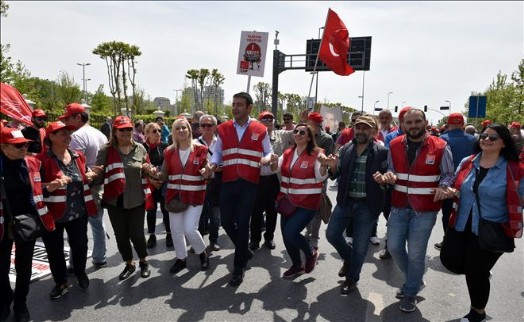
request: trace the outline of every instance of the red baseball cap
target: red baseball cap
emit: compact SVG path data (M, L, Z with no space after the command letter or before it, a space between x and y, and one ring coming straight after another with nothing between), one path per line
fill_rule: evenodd
M483 121L482 121L481 125L483 126L481 127L486 127L491 124L492 124L492 121L488 119L487 119Z
M117 129L130 128L134 128L134 126L130 118L126 116L122 116L122 115L116 117L113 122L113 128Z
M23 136L22 132L18 129L14 128L3 127L1 131L1 134L0 143L9 144L14 144L31 142L32 140L27 139Z
M35 109L34 111L33 109L32 116L33 118L38 117L46 117L46 116L45 112L41 109Z
M85 107L78 103L72 103L68 105L67 105L65 109L65 114L62 115L58 117L59 120L64 119L71 116L85 112Z
M269 117L274 118L274 116L271 112L267 111L263 111L258 117L259 121L260 120L264 118L268 118Z
M50 122L49 124L46 128L46 132L48 136L51 133L53 133L62 129L65 128L70 131L76 130L75 129L75 127L71 125L67 125L65 124L61 121Z
M410 106L405 106L407 107L404 107L399 111L398 118L401 123L403 120L403 118L406 112L414 108Z
M323 118L321 114L317 112L310 112L308 115L308 120L311 120L315 122L316 123L321 124L323 122Z
M510 124L510 128L519 129L520 131L521 127L521 124L517 122L513 122Z
M464 118L462 114L460 113L451 113L448 118L447 123L447 124L460 125L464 124Z

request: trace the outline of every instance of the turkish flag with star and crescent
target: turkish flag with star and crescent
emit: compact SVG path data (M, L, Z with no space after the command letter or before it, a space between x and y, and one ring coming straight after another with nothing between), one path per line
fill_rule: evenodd
M318 58L322 60L332 71L341 76L348 76L354 72L353 68L348 63L348 53L350 44L349 33L344 23L335 12L329 9L322 40L318 55Z
M26 124L30 126L33 125L31 119L32 113L32 109L27 103L22 95L13 87L9 85L4 83L0 83L0 112L10 117Z

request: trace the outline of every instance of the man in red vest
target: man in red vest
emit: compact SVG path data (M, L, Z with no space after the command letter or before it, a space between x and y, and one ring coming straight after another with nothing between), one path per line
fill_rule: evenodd
M451 150L445 141L435 136L430 136L426 131L427 121L424 112L418 109L410 109L404 116L402 125L406 135L399 136L391 141L388 157L389 169L384 175L377 173L373 176L377 182L394 185L392 193L392 209L388 221L387 239L388 243L388 250L404 275L405 281L401 289L397 291L396 297L401 299L400 310L404 312L412 312L416 310L417 294L424 285L423 278L425 267L425 259L428 241L439 211L441 207L441 200L445 199L452 183L454 168Z
M243 281L244 273L247 262L253 257L253 253L249 248L249 239L250 219L260 177L260 166L269 164L273 150L266 127L249 116L253 106L252 97L247 93L242 92L233 95L232 114L235 119L220 124L217 129L218 137L213 152L211 162L206 166L206 170L203 175L208 179L218 166L222 166L222 187L219 200L222 226L235 245L234 268L230 285L234 287L239 286Z

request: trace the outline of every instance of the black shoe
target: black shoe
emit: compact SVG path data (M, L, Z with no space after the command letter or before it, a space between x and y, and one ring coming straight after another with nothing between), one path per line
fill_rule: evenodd
M264 246L267 248L272 250L276 248L276 246L273 240L267 240L264 242Z
M68 266L67 269L67 274L74 274L74 268L72 266Z
M242 268L235 268L234 273L233 271L232 277L229 283L229 285L233 287L237 287L243 282L244 274L244 269Z
M157 242L156 235L154 234L150 234L150 235L147 241L147 248L152 248L156 246Z
M175 274L176 274L181 271L187 267L186 264L186 260L176 259L175 263L174 264L170 269L170 273Z
M131 275L136 269L135 265L130 264L126 264L125 268L124 269L119 275L119 280L121 281L126 279L130 277Z
M167 234L166 237L166 247L170 248L174 246L173 243L172 236L171 234Z
M341 290L341 294L346 295L350 293L356 289L357 287L357 282L356 282L349 278L346 278L346 279L342 285Z
M67 293L69 289L70 286L66 283L65 284L58 286L60 285L55 285L50 294L50 298L53 299L57 299L61 297Z
M151 273L148 262L146 261L142 261L138 263L141 270L141 276L142 278L146 278L150 276L151 274Z
M383 249L379 255L379 258L382 259L388 259L392 257L387 248Z
M93 261L92 263L96 269L98 269L103 268L107 266L107 261L101 262L95 262Z
M338 274L339 277L345 277L347 274L349 267L349 265L344 262L343 265L339 271Z
M12 300L11 300L2 304L1 308L0 309L0 321L6 321L10 314L10 307Z
M481 322L486 320L486 315L484 312L483 314L479 313L473 309L471 309L469 313L460 320L462 322L462 321L466 322Z
M221 248L216 242L215 243L211 243L210 247L212 251L219 251Z
M259 242L250 242L249 247L252 251L254 251L260 248Z
M209 265L209 257L206 252L207 251L205 251L200 254L199 255L200 260L201 264L201 269L202 271L206 271L208 269Z
M84 271L81 275L77 276L78 284L80 288L85 290L86 289L89 287L90 282L88 277Z
M15 319L18 322L25 322L30 321L30 315L26 304L22 304L24 305L15 305L13 308Z

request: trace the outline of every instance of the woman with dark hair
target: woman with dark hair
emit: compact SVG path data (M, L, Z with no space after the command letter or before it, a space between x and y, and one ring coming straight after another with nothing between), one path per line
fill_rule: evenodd
M289 148L279 157L274 154L271 159L271 165L273 172L279 168L282 176L280 192L277 198L277 204L282 202L290 204L294 211L287 216L281 213L281 229L286 249L292 261L292 267L283 273L283 278L289 278L313 271L317 262L318 252L310 246L307 240L300 232L307 226L320 208L322 186L327 176L327 165L318 161L326 158L322 149L316 146L314 134L312 128L302 123L297 125L293 131L295 146ZM300 251L304 252L306 259L305 266L303 264Z
M490 271L494 266L502 253L483 249L479 244L479 228L481 220L500 224L508 238L517 238L522 236L522 206L524 199L524 164L518 160L518 152L507 128L499 124L489 124L480 135L477 145L477 154L464 158L455 173L454 193L455 203L459 207L452 212L440 255L441 260L445 267L456 274L465 274L471 305L470 312L460 321L469 322L482 321L486 319L485 308L489 299L490 285Z
M48 182L44 200L55 222L56 229L42 237L48 255L50 267L55 284L50 294L51 299L57 299L63 296L68 290L70 286L67 281L67 270L64 252L64 231L67 232L69 244L74 255L72 259L75 274L80 288L86 290L89 286L89 280L85 271L87 258L88 246L87 228L88 216L95 216L97 212L91 191L88 185L97 174L87 169L85 155L77 151L71 151L69 147L71 140L71 132L75 127L66 125L60 121L49 123L46 129L46 139L49 149L36 157L42 161L44 175L43 182Z
M119 276L119 280L126 280L136 270L131 246L131 242L139 258L139 266L141 270L141 278L147 278L151 274L147 258L148 254L144 231L145 210L152 207L151 191L148 186L147 181L144 175L150 174L153 167L148 161L146 149L132 139L133 124L127 116L117 116L113 123L112 137L108 143L102 147L98 154L96 165L104 165L104 191L103 200L106 206L115 235L118 249L125 263L124 269Z

